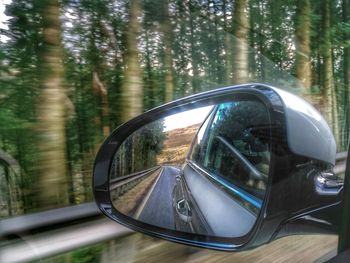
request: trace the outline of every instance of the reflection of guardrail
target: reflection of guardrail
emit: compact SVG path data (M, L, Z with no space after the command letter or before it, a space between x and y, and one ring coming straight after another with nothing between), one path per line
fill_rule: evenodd
M157 170L158 170L162 167L158 166L145 170L126 176L115 178L110 181L110 190L112 193L113 197L116 197L121 195L135 186L147 176L150 175Z
M0 220L0 262L20 262L34 260L55 255L100 242L120 237L126 234L132 233L132 231L108 219L100 218L101 213L94 203L87 203L85 204L62 208L39 213ZM346 153L337 153L337 163L334 170L336 174L345 173ZM144 174L144 170L142 173L135 174L112 181L112 184L120 183ZM10 239L15 236L21 237L18 239ZM5 241L4 237L9 237ZM152 167L153 171L157 169Z

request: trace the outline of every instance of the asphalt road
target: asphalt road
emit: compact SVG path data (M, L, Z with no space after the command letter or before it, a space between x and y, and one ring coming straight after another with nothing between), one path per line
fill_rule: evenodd
M139 220L157 226L169 229L174 229L175 225L174 217L174 213L172 205L172 193L176 183L175 176L179 173L179 169L172 167L168 166L164 166L161 174L139 217Z

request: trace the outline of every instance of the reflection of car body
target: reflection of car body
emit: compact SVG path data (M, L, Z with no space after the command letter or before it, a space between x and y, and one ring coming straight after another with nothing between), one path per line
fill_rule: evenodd
M265 193L269 169L269 149L270 145L269 130L265 128L270 126L268 112L260 101L242 101L220 104L213 109L199 129L195 137L180 176L178 176L176 185L173 194L176 229L182 231L230 237L242 236L248 232L254 224L262 203Z

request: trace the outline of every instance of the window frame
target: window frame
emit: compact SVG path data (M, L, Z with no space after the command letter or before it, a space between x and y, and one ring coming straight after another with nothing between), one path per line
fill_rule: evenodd
M194 163L196 168L197 166L204 170L207 175L212 174L209 178L217 184L220 184L220 187L224 187L228 192L232 192L232 187L238 188L248 194L250 198L248 198L253 200L252 205L259 209L261 208L264 197L266 194L266 189L263 197L257 196L249 192L243 187L239 184L234 183L229 180L223 176L215 174L202 164L205 160L198 161L193 159L192 155L195 145L199 143L197 142L198 138L198 135L205 124L206 125L205 130L203 134L202 140L208 140L204 144L204 149L200 149L203 150L208 151L209 144L210 130L215 119L220 106L220 104L214 106L212 110L208 114L208 115L204 120L201 125L198 129L193 139L187 155L185 160L190 163ZM270 124L272 125L271 121L271 117L269 111L267 111L268 117L270 120ZM269 146L269 152L271 149L271 139L270 137ZM248 101L250 100L241 99L236 102L243 101ZM262 103L258 98L255 102ZM205 159L207 158L207 154L205 154ZM214 140L213 136L210 140ZM208 124L205 123L209 120Z

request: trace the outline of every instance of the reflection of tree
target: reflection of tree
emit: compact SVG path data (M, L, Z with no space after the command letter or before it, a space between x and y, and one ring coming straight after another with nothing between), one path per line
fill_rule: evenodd
M219 135L225 138L230 141L235 140L241 140L245 141L252 140L252 135L258 133L257 129L261 130L269 126L269 120L267 110L265 106L261 103L253 101L243 101L241 102L234 103L229 107L220 107L217 114L219 121L216 122L214 127L215 131L215 135Z
M202 128L206 129L202 140L194 146L191 156L192 160L207 167L214 166L214 162L218 151L218 145L221 140L225 140L228 144L232 146L247 158L251 163L255 165L257 169L265 174L268 174L268 167L269 159L268 148L270 136L270 122L266 106L259 102L255 101L236 101L238 102L227 103L218 105L216 111L213 123L207 129L205 125ZM227 150L224 154L229 157L233 155Z
M238 101L240 102L227 103L219 105L212 124L209 131L207 140L207 146L205 146L205 155L203 161L204 167L213 173L222 177L258 197L262 199L265 193L267 176L269 172L269 134L270 126L268 113L265 105L256 101ZM262 173L256 177L255 168ZM250 162L249 166L245 165L245 161Z
M163 131L164 127L163 121L155 121L143 127L135 132L125 140L116 153L112 168L112 177L116 177L126 175L153 167L157 165L156 156L162 151L164 144L164 140L166 139L166 135Z
M265 105L256 101L242 101L233 103L221 105L218 110L217 115L217 119L212 128L213 137L218 136L223 138L249 160L259 170L265 174L268 174L269 154L268 155L270 135L270 123L267 109Z

